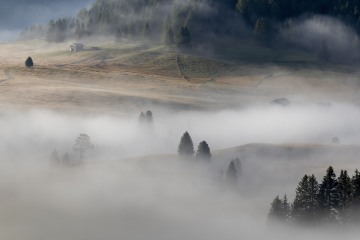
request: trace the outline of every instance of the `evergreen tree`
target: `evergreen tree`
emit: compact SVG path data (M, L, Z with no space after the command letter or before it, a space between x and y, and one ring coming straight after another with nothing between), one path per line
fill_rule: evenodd
M353 191L352 208L352 220L359 222L360 220L360 172L356 169L354 176L352 178L351 182Z
M350 210L352 199L352 186L350 177L348 175L347 171L341 170L340 176L338 178L338 184L337 189L339 197L339 204L338 208L341 221L344 222L344 220L348 219L350 214Z
M176 45L180 48L187 48L191 47L191 40L190 33L187 27L183 26L179 29L179 30L176 37Z
M31 57L28 57L25 62L25 66L29 68L34 66L34 65L33 61Z
M192 157L194 154L194 148L192 140L190 134L187 132L185 132L181 138L178 148L178 155L181 157Z
M286 195L285 195L283 200L278 196L272 201L270 211L268 215L268 219L273 223L284 223L288 222L288 219L290 206L288 203Z
M296 190L296 195L293 203L292 208L291 216L294 221L300 224L312 224L316 219L317 211L318 209L317 196L319 188L317 181L314 175L310 176L306 175L300 181Z
M315 176L313 175L311 175L308 180L308 218L310 221L311 222L315 222L317 219L318 210L319 206L318 201L319 185Z
M300 223L302 222L306 222L308 219L308 211L307 213L308 208L308 204L309 198L308 194L309 178L306 174L304 176L299 183L296 189L296 193L294 201L292 207L292 213L291 213L293 220Z
M322 183L320 184L318 198L320 215L323 220L327 222L335 222L338 215L337 209L339 204L339 195L337 190L338 186L338 181L337 183L336 175L333 168L330 166L327 170L326 174L323 179Z
M231 161L226 171L225 175L225 179L228 184L232 185L237 184L239 178L241 173L241 163L239 159L240 158L236 158Z
M199 143L197 152L196 153L196 157L197 159L210 160L211 158L211 154L210 149L206 141L203 141Z

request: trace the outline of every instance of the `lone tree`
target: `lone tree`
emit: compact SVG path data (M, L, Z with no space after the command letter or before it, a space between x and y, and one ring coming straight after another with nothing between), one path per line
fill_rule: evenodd
M198 149L196 153L196 159L210 160L211 158L211 157L210 149L206 141L202 141L202 143L201 141L198 147Z
M29 68L34 66L34 65L33 61L31 57L28 57L25 62L25 66Z
M181 138L178 148L178 153L180 157L190 157L194 155L194 148L192 140L190 134L187 132L185 132Z
M232 184L232 185L237 183L239 177L241 172L241 163L239 159L240 158L234 158L230 163L226 171L225 175L225 179L228 184Z
M176 43L177 47L182 48L187 48L191 47L191 38L190 33L187 27L183 26L179 29L179 30L176 37Z
M93 147L95 146L91 143L90 138L87 134L80 134L75 140L75 144L73 147L74 151L76 151L80 152L80 161L84 160L83 159L83 155L87 150L95 148Z

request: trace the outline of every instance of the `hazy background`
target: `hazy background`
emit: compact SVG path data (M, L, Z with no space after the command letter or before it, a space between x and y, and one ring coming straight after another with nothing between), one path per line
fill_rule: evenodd
M82 8L90 6L93 0L22 0L18 0L14 1L10 0L2 0L0 10L0 42L15 40L24 29L33 25L40 24L46 24L50 19L73 16Z

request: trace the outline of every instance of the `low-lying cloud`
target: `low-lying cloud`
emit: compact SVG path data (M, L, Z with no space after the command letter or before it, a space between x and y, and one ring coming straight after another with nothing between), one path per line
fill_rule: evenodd
M356 106L345 104L334 104L330 107L315 105L301 105L284 108L276 106L262 106L239 110L215 112L181 112L171 115L166 112L154 112L154 124L152 128L139 126L138 116L123 118L112 116L73 116L45 111L20 112L3 110L0 116L0 223L0 236L5 239L112 239L116 238L133 239L231 239L238 238L255 239L292 237L300 240L304 235L293 234L301 230L275 230L266 225L266 217L270 202L277 193L288 193L293 198L293 190L301 176L311 170L320 176L324 167L334 163L337 170L342 166L352 172L357 153L347 151L348 155L339 161L342 152L333 149L309 152L266 146L235 150L244 166L238 187L230 188L223 183L221 175L228 157L214 150L256 142L277 144L298 143L326 144L332 146L330 142L333 136L338 136L342 143L333 148L360 143L359 133L360 109ZM172 156L157 155L149 158L126 158L152 154L175 154L180 137L185 130L190 132L195 145L205 139L213 151L213 160L210 164L196 165L191 161L187 162ZM69 152L72 158L79 158L78 153L71 150L78 133L87 133L96 147L89 151L84 164L74 168L50 166L49 157L55 147L59 153ZM339 235L319 230L309 231L302 234L320 239L336 239ZM353 238L358 232L352 230L342 234Z

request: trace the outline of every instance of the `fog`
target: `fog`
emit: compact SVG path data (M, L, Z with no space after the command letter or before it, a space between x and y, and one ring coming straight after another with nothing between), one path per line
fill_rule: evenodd
M4 239L184 239L265 239L285 238L300 239L307 237L322 239L335 239L340 236L354 238L360 231L354 230L272 228L267 223L267 215L272 199L278 194L287 194L292 201L297 183L305 173L315 173L318 179L323 175L326 167L332 164L337 171L345 167L351 174L358 165L358 145L360 141L360 107L345 103L334 103L330 106L314 105L294 105L287 107L265 105L218 112L179 112L175 114L164 111L153 112L154 118L153 126L141 126L136 115L125 117L99 115L69 115L41 110L31 110L23 112L7 109L1 109L0 122L0 236ZM213 154L211 162L207 164L198 164L193 160L180 159L175 156L181 135L189 130L195 146L204 139L208 142ZM88 133L95 148L88 151L82 165L71 167L53 165L50 161L50 155L55 147L61 155L67 151L72 159L79 159L79 154L71 149L79 133ZM229 186L224 182L223 174L232 157L239 157L242 163L242 173L237 186ZM335 136L340 138L341 144L332 144L331 139ZM251 143L268 143L247 145L240 148L220 150ZM323 148L311 148L323 143Z
M325 16L317 15L319 16L304 17L288 21L287 26L282 31L283 37L296 45L313 52L319 51L323 44L324 44L330 55L330 60L337 61L344 61L348 62L359 58L358 49L359 51L359 40L355 30L348 26L340 20Z
M73 16L82 8L89 6L94 0L78 0L74 1L70 0L20 0L13 1L9 0L1 0L0 17L0 42L4 42L16 40L21 32L26 28L38 24L46 24L51 19L63 17L69 17Z

